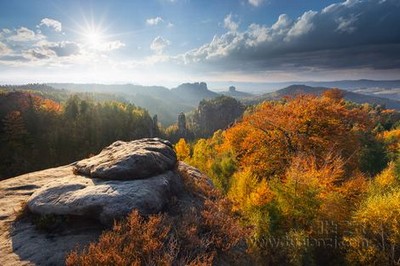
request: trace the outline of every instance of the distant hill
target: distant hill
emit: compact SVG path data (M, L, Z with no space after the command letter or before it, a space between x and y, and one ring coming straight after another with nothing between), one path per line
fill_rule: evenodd
M204 81L199 83L184 83L175 88L171 89L171 93L176 97L181 99L183 102L197 106L200 101L204 99L211 99L216 97L219 96L218 94L209 90L208 91L207 85Z
M313 87L340 88L346 90L352 90L350 91L360 90L359 93L370 94L369 89L377 89L381 91L383 90L398 89L400 90L400 80L375 80L362 79L358 80L351 80L325 81L321 82L315 81L300 81L278 82L235 82L235 86L240 87L242 91L249 92L256 94L261 94L274 91L285 88L294 84L301 84ZM212 82L210 86L217 87L225 86L229 86L229 84L224 83ZM387 95L381 95L386 98ZM400 98L399 94L396 95Z
M363 88L352 90L353 92L358 93L375 96L378 97L391 99L400 101L400 87L396 88L382 88L375 87L371 88Z
M360 80L343 80L339 81L321 82L304 82L305 85L315 87L326 87L331 88L335 87L347 90L355 90L365 88L379 88L383 89L396 88L400 88L400 80L372 80L362 79Z
M248 97L254 96L253 94L236 90L236 87L232 86L230 86L228 91L224 91L219 93L226 96L234 97L232 98L240 99Z
M175 123L180 112L187 112L197 107L200 101L204 99L211 99L220 95L209 90L206 83L202 82L198 83L185 83L171 90L162 86L146 86L130 84L117 84L113 85L97 84L84 84L62 83L50 83L46 85L59 89L62 89L75 92L83 92L106 93L122 96L128 101L138 106L145 108L153 115L157 114L159 121L165 126Z
M319 87L314 87L303 85L292 85L285 88L274 92L268 93L250 98L246 102L247 104L251 104L261 102L267 100L276 100L280 99L285 96L294 96L299 94L303 94L322 95L323 92L331 88ZM365 103L382 105L389 109L393 109L400 110L400 101L368 95L342 90L344 97L346 100L361 104Z

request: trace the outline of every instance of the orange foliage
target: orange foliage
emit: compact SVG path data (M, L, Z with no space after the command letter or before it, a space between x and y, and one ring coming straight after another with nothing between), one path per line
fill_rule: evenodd
M242 245L246 230L240 226L230 211L232 205L228 200L221 198L220 194L212 187L206 177L194 169L183 168L178 170L184 181L185 188L195 202L188 206L186 201L174 201L169 207L174 214L160 214L142 218L137 211L133 211L126 220L116 223L112 231L104 232L98 242L91 244L81 252L73 251L67 256L66 265L212 265L217 261L229 265L243 262L246 258L246 249Z
M319 159L318 163L323 162L323 158L330 152L339 151L341 157L345 159L348 168L357 168L358 158L357 152L360 148L359 133L368 130L372 125L365 110L355 108L351 109L346 108L344 101L339 101L334 97L321 97L302 95L295 98L290 98L282 102L265 102L256 108L254 112L244 117L242 122L231 128L225 134L226 140L225 147L233 147L242 166L250 166L253 172L259 177L269 177L282 174L295 154L306 154L314 156Z
M171 240L168 247L171 248L172 254L162 252L164 244L168 243L167 236L170 230L170 226L167 221L166 217L161 215L151 216L146 220L137 213L135 210L128 218L125 223L116 223L112 231L103 233L98 243L89 245L83 254L78 254L76 251L71 253L67 258L66 265L140 265L158 261L160 264L169 265L173 258L173 252L176 248Z
M33 93L26 92L22 92L16 91L18 92L14 92L6 94L4 98L5 98L4 106L0 106L6 110L17 110L23 113L29 110L33 110L37 111L42 110L58 112L61 111L61 105L53 101L54 100L47 99Z
M60 112L61 110L61 106L60 104L53 101L49 99L43 99L41 106L41 108L42 108L47 111Z
M323 93L323 97L325 97L337 102L342 101L344 96L343 91L337 88L333 88L333 89L328 90Z

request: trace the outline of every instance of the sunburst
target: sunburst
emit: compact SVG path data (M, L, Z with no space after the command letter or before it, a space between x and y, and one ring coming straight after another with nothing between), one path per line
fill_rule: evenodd
M96 48L100 46L104 40L105 37L103 32L100 29L92 28L89 27L82 32L83 38L85 44L92 48Z

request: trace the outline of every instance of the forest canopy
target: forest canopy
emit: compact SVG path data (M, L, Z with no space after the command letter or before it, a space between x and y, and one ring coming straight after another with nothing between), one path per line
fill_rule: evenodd
M214 110L196 115L211 115L233 105L237 112L223 120L225 130L216 130L209 138L192 139L196 136L187 133L186 122L172 130L159 128L156 117L152 119L146 110L131 104L114 101L95 101L86 97L71 95L61 102L30 91L4 92L0 94L1 179L22 173L69 163L95 153L116 140L130 140L152 136L159 136L175 140L181 130L184 137L175 144L178 159L197 167L211 178L224 207L215 204L205 223L217 226L205 235L199 230L199 238L211 236L227 221L232 225L240 223L233 233L224 227L223 237L234 238L241 251L246 247L246 260L256 264L291 265L395 264L400 256L399 220L400 132L399 112L376 106L354 104L344 100L339 90L329 90L321 96L299 95L248 107L241 118L244 107L238 102L226 97L201 103L198 110ZM120 242L125 238L141 242L137 229L125 223L134 222L150 232L174 225L164 213L145 220L134 213L127 220L103 235L98 245L93 244L83 253L70 253L69 262L84 264L85 259L103 250L109 250L113 257L105 255L104 260L119 258L130 250L118 250L107 242L108 237ZM171 256L162 244L165 239L176 236L183 243L190 240L189 228L182 226L153 239L159 244L150 255ZM194 252L209 263L218 258L216 251L209 252L205 241L193 250L186 250L183 245L178 257L187 252ZM224 219L217 215L224 208Z
M118 102L95 102L89 99L83 99L75 95L70 96L63 104L43 97L39 94L28 92L15 91L0 94L0 139L2 144L0 148L0 179L32 171L65 164L72 162L98 152L103 148L116 140L129 140L152 136L153 122L147 111L134 105Z
M248 109L241 121L224 131L217 131L210 139L201 139L193 143L180 140L176 146L178 156L208 174L216 185L233 203L232 210L241 217L242 224L252 228L252 234L247 239L249 249L260 264L285 265L297 265L312 264L323 265L354 264L394 264L399 258L400 254L397 223L400 219L396 203L400 164L399 159L399 120L397 112L367 105L356 105L345 101L338 90L330 90L320 97L307 95L285 98L279 101L269 101Z

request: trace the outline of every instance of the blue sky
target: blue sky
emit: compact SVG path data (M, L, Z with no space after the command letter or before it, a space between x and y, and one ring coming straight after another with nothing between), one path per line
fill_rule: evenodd
M172 87L183 82L203 81L213 84L223 84L289 81L356 79L364 78L377 79L400 79L400 0L349 0L345 1L313 0L302 1L296 0L150 0L146 1L110 0L86 1L25 0L1 1L0 3L0 83L53 82L77 82L154 84Z

